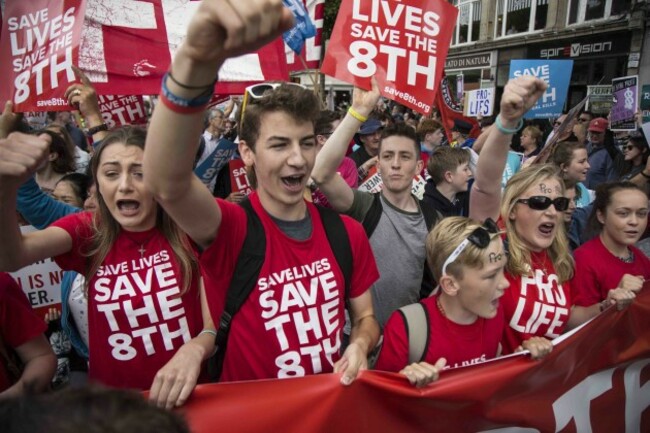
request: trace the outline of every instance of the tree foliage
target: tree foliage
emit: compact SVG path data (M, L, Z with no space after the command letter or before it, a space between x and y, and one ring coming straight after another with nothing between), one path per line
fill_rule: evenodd
M323 40L326 41L330 38L336 19L340 6L341 0L325 0L324 18L323 29Z

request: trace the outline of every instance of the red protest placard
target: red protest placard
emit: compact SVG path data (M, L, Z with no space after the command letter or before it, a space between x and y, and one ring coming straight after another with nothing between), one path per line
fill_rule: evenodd
M146 112L142 96L136 95L127 96L123 95L107 95L105 96L99 96L99 106L104 121L110 129L116 126L132 124L137 125L147 124L147 119Z
M65 89L76 79L72 67L78 57L79 44L83 23L85 8L85 2L81 0L40 0L20 1L14 0L5 2L4 18L0 38L0 101L13 100L15 104L14 110L18 112L29 111L70 110L63 96Z
M232 192L241 192L248 196L252 192L252 188L248 179L245 166L243 160L239 159L234 159L229 161L229 167L231 184L231 188Z
M375 76L379 82L382 95L424 114L430 112L442 73L458 11L455 7L443 0L405 0L398 2L375 0L342 0L337 20L330 40L321 71L331 76L364 88L370 88L370 77Z
M99 95L153 95L159 93L161 78L168 69L173 54L185 36L189 22L201 2L194 0L105 1L64 0L6 0L2 30L0 34L0 101L14 100L16 112L70 109L63 97L64 90L76 79L70 66L74 63L89 77ZM227 60L220 70L215 93L224 95L243 94L246 86L263 81L288 80L289 76L282 37L252 53Z

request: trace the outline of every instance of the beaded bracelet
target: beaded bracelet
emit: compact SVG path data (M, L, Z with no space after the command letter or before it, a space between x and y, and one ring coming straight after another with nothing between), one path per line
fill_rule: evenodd
M523 118L520 118L518 123L516 127L512 129L504 127L501 121L500 116L497 116L495 122L496 127L502 134L507 135L512 135L518 132L521 128L523 125Z
M213 94L213 86L209 88L199 95L191 99L189 99L173 94L167 86L166 81L170 74L168 71L163 77L161 85L160 100L166 107L175 112L183 114L191 114L203 111L208 103L211 99Z
M359 121L363 123L367 121L368 119L367 117L362 115L355 110L353 109L355 108L351 107L348 109L348 113L353 117Z

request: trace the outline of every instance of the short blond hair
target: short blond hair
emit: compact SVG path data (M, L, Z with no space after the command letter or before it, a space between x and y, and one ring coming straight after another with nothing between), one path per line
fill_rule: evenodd
M531 268L531 258L530 251L525 246L523 241L517 233L513 222L509 217L521 195L532 186L546 180L554 179L559 182L561 189L560 195L564 195L565 186L558 174L556 167L550 164L539 164L530 166L515 174L508 182L504 191L500 211L501 217L505 224L508 242L508 262L506 268L509 274L516 276L528 275ZM554 265L556 273L561 283L567 281L573 276L574 262L570 253L566 233L560 226L551 245L548 249L548 255Z
M453 216L442 219L427 236L426 241L426 248L427 260L433 275L436 281L440 281L442 274L442 269L445 262L455 249L477 228L482 225L478 222L467 217ZM482 249L470 243L463 251L456 260L447 266L447 274L462 280L464 268L471 268L477 270L481 270L484 265L484 253L487 249ZM494 235L492 241L499 239L498 235Z

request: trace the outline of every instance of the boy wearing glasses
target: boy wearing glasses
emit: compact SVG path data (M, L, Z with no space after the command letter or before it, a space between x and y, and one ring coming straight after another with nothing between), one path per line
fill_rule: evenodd
M422 300L418 307L422 309L426 318L427 331L410 329L411 320L407 319L408 310L400 309L391 316L384 329L384 341L375 369L399 372L407 377L410 383L417 386L423 386L437 379L441 369L472 365L499 356L501 352L500 342L506 325L502 308L499 307L499 300L509 284L504 274L507 258L496 224L488 218L483 226L470 219L462 217L449 217L441 221L429 234L426 241L428 262L439 285L439 291L437 295ZM523 342L519 350L529 349L533 358L538 359L551 351L553 345L545 338L533 337ZM415 348L425 343L421 353L415 353ZM427 340L423 342L414 341L416 335Z
M249 101L241 124L239 150L246 167L253 167L258 189L249 196L249 210L213 197L192 173L192 160L201 130L201 113L211 97L218 70L226 59L252 51L277 37L294 23L291 12L275 0L202 1L189 26L187 37L178 51L162 84L160 103L153 116L144 158L145 181L160 203L202 251L200 258L205 288L206 305L214 321L218 323L224 303L251 221L259 220L265 234L266 249L252 252L263 261L251 292L232 319L220 381L294 377L340 371L342 383L349 384L367 364L367 355L375 345L379 334L368 289L379 276L368 241L360 225L347 217L340 221L349 239L352 264L347 286L322 222L320 211L304 200L303 195L317 152L314 123L319 113L319 102L313 93L299 86L273 86L257 98ZM351 342L341 356L340 348L346 300L349 304L353 324ZM181 392L177 383L163 383L161 394ZM207 356L204 349L197 347L195 358L185 360L194 365ZM207 323L205 333L216 334Z

